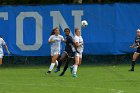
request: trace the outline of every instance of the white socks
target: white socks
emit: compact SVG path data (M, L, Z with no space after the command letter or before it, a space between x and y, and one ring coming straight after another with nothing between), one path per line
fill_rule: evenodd
M58 62L57 59L55 65L58 66Z
M74 69L73 67L73 74L76 74L77 73L78 65L73 65Z
M53 67L54 69L55 63L51 63L49 70L50 71L52 71Z
M51 63L49 70L50 71L52 71L55 65L58 66L58 62L57 59L55 63Z

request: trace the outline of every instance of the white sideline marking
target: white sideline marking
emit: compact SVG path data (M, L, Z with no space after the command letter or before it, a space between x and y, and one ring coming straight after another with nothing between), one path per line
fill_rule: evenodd
M120 90L116 93L124 93L124 91Z
M101 88L95 87L95 89L103 89L113 91L115 91L115 93L124 93L124 91L115 89L113 89Z
M20 85L27 86L47 86L54 87L54 85L42 84L38 84L40 85L36 84L30 84L28 83L24 84L21 82L22 83L18 82L21 84L13 84L10 82L8 83L0 83L0 85L13 85L22 86ZM92 89L95 88L93 89L101 90L105 90L114 91L116 93L124 93L124 91L115 89L102 88L96 87L81 87L79 88L90 89L88 88ZM73 86L57 86L59 87L63 87L72 88L76 88ZM66 82L65 81L65 83L66 83ZM53 82L53 84L54 84L54 83Z

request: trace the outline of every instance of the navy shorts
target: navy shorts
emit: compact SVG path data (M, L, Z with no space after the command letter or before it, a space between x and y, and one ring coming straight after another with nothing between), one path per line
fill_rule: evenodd
M67 57L74 58L75 54L75 52L71 51L63 51L69 56Z
M140 53L140 48L137 48L136 52L139 53Z

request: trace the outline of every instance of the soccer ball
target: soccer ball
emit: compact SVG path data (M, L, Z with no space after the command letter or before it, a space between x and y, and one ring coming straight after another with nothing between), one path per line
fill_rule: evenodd
M89 23L85 20L81 21L81 23L82 27L86 27L88 24Z

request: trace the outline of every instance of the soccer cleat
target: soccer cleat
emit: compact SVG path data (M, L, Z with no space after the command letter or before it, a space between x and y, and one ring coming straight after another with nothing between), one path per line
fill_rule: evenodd
M51 74L51 71L49 71L45 74Z
M71 75L73 71L73 67L71 65L70 69Z
M129 71L134 71L134 69L130 69Z
M73 74L73 77L77 77L77 75L75 74Z
M64 72L63 72L58 76L63 76L64 74Z
M57 67L56 70L54 72L56 73L60 71L59 67L58 69Z

